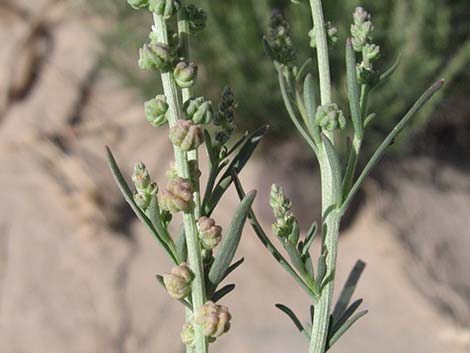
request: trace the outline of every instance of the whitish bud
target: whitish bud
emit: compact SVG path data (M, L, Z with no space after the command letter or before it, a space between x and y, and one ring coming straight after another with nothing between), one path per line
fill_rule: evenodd
M367 21L363 23L353 24L351 27L351 33L352 37L351 40L354 51L361 52L363 48L367 41L371 39L371 34L374 28L370 21Z
M178 86L182 88L188 88L194 85L197 78L197 74L198 70L197 66L193 62L180 61L176 66L174 70L174 74L175 80Z
M175 0L149 0L149 7L150 11L167 19L173 16L179 8L180 6L179 1Z
M174 213L181 211L185 212L190 210L192 206L192 197L193 189L192 184L188 182L181 178L177 178L169 181L166 189L162 190L160 194L160 202L162 209Z
M333 25L329 20L325 25L328 43L331 47L335 45L338 40L338 31L337 27ZM313 28L308 32L308 36L310 37L310 45L312 48L316 48L316 36L315 29Z
M194 274L186 263L183 263L173 268L170 273L163 274L163 281L166 288L171 297L178 299L182 299L189 295L191 291L191 283L194 278Z
M343 129L346 125L346 120L343 113L335 103L328 103L330 104L323 105L318 107L315 118L315 123L324 129L328 131L333 131L337 129Z
M197 225L201 242L203 246L206 250L211 250L215 248L219 243L221 239L222 235L222 229L220 226L216 225L215 221L211 218L206 217L202 217L198 219Z
M144 70L160 70L164 71L168 70L171 65L173 61L173 57L170 49L167 44L151 42L153 43L143 45L145 46L139 50L139 66Z
M227 307L218 305L211 301L208 301L202 306L197 309L195 315L195 321L197 324L202 326L204 335L207 337L216 338L227 332L230 328L230 324L231 316L229 312Z
M183 109L186 114L187 118L191 120L197 124L208 124L212 121L213 113L212 105L211 101L207 101L204 97L199 97L197 98L191 98L184 103Z
M166 113L167 113L169 106L166 99L165 95L157 95L156 97L148 101L144 104L144 108L147 120L154 126L159 126L164 125L167 121Z
M148 0L128 0L128 4L134 9L140 9L148 7Z
M273 184L271 188L270 199L270 205L273 211L275 218L279 218L284 216L286 212L290 210L292 205L291 201L286 197L283 190L279 185Z
M354 23L356 24L360 24L370 20L370 15L366 10L365 12L364 8L359 6L358 8L357 6L353 14Z
M203 143L204 139L201 127L190 120L186 120L178 119L175 124L170 130L169 137L171 142L175 145L179 147L184 151L194 150Z
M194 328L192 324L187 322L183 325L180 335L182 342L186 345L192 346L194 342L194 337L195 333L194 332Z
M134 166L134 171L132 177L132 181L133 181L136 188L139 192L147 191L147 190L151 183L151 178L147 168L143 162L139 162Z
M362 51L363 53L363 57L366 57L368 60L373 61L379 58L380 54L380 46L373 44L365 44Z

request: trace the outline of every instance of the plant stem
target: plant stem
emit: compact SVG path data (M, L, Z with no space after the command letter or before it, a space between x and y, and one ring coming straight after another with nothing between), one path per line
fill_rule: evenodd
M320 166L322 190L322 205L323 245L327 252L327 269L326 278L330 279L321 292L319 300L315 307L315 313L312 326L312 330L309 353L324 353L326 349L330 314L330 308L333 294L337 252L340 217L336 209L341 201L341 193L336 191L341 190L342 186L340 181L334 177L332 168L326 155L325 146L325 141L321 146L321 150L318 157ZM310 4L311 8L315 31L316 42L320 83L321 105L331 103L331 85L327 38L321 0L310 0ZM334 134L331 133L326 135L334 146Z
M188 252L188 261L195 278L192 283L192 300L193 310L196 310L204 304L206 300L204 274L197 231L195 209L183 214L183 221L186 237ZM182 115L176 84L172 72L165 72L161 74L164 92L169 105L169 109L168 120L171 128ZM185 153L175 146L174 147L176 167L179 176L187 179L191 179L188 157ZM196 353L208 353L208 344L207 339L204 335L201 327L194 323L193 325L195 329L194 348ZM160 42L168 45L168 34L165 20L160 16L154 14L155 32Z

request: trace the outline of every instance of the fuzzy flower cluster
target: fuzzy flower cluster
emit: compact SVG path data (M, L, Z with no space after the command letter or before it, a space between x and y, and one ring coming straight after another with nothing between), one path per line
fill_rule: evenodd
M144 163L140 162L136 164L132 177L136 189L136 193L134 195L134 200L141 209L146 210L150 204L151 198L155 196L158 191L158 187L156 182L152 181L149 173L147 168Z
M298 228L296 218L291 210L292 204L290 200L285 195L283 190L280 186L273 184L271 188L270 199L270 204L275 218L275 222L272 227L274 234L280 239L285 242L288 241L292 243L297 243L296 234L295 229Z
M357 7L353 14L353 18L354 22L351 26L351 40L354 50L362 54L362 61L358 64L357 69L358 81L362 84L373 84L377 79L377 73L373 66L373 62L379 58L380 54L380 47L372 42L373 38L372 33L374 29L373 23L371 21L371 15L361 7Z
M230 329L230 325L231 315L228 310L228 308L224 306L218 305L211 301L208 301L196 311L195 316L195 321L198 325L202 326L203 330L205 336L210 338L215 339L219 337L225 333Z
M273 60L286 65L295 61L296 59L296 53L292 39L290 35L290 28L289 24L284 17L281 11L277 10L274 10L271 15L269 25L268 40L270 47L272 58Z

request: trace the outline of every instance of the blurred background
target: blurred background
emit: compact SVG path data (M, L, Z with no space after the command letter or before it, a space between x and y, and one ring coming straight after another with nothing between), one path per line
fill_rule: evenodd
M143 102L161 90L158 77L138 70L136 53L150 31L150 14L130 10L124 0L0 0L0 201L0 353L111 353L184 352L178 337L184 311L155 283L155 274L169 271L170 264L144 227L139 224L120 195L107 169L103 145L110 145L127 176L138 159L144 161L161 184L172 156L165 130L150 128L143 115ZM338 288L358 257L368 264L357 291L369 313L333 349L336 353L470 352L470 68L470 7L467 0L406 0L362 1L342 0L325 3L326 17L338 26L340 39L331 53L336 101L345 108L345 83L344 44L354 7L361 4L372 12L376 39L383 53L380 63L385 69L401 55L400 66L387 84L376 89L371 98L371 111L380 113L368 133L364 159L416 99L434 81L445 76L447 85L422 111L409 129L398 138L386 157L365 184L343 228L338 269ZM238 124L240 132L269 124L270 132L241 176L246 187L260 190L254 206L268 230L273 219L267 202L272 182L282 185L294 203L294 209L304 228L319 217L319 178L316 164L292 128L281 101L274 69L262 50L261 40L272 8L282 9L290 21L300 60L313 55L306 32L311 25L308 11L285 0L193 0L209 14L208 29L194 39L192 49L201 72L196 92L216 99L224 86L229 83L239 98ZM309 300L264 250L247 225L238 256L246 256L245 264L233 277L238 289L225 300L234 316L232 331L215 343L214 352L306 352L308 343L273 305L279 302L289 305L307 321ZM227 226L238 200L233 191L226 195L217 214L217 222Z

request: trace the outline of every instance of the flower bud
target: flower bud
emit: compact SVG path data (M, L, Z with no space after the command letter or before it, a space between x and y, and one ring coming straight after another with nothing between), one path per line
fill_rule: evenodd
M363 52L363 56L367 58L368 60L373 61L379 58L380 54L380 46L373 44L365 44L362 51Z
M174 74L175 80L177 84L180 88L187 88L192 87L195 83L197 76L198 68L194 63L190 62L180 61L176 66L174 70Z
M195 333L194 332L194 328L192 324L187 322L183 325L180 335L181 339L184 344L189 346L193 345L194 341L194 337Z
M204 136L201 127L190 120L186 120L178 119L175 124L170 130L169 137L171 142L175 145L179 147L184 151L194 150L204 142Z
M164 125L167 121L166 113L167 113L169 106L164 95L157 95L156 97L148 101L144 105L144 109L147 119L154 127Z
M323 105L318 107L315 118L315 123L325 130L329 131L333 131L337 129L343 129L346 125L346 120L343 113L335 103L328 103L330 104Z
M160 43L152 42L149 44L144 44L144 47L140 49L139 54L139 66L144 70L160 70L164 71L168 69L173 61L173 59L170 48L166 44Z
M140 193L138 192L133 195L133 198L138 207L142 209L142 210L146 210L149 207L152 195L151 195L147 193Z
M173 16L179 8L180 6L179 1L175 0L149 0L149 7L150 11L151 11L157 15L163 16L166 20L167 19Z
M187 118L191 120L197 124L209 124L211 121L213 116L212 101L206 101L204 97L199 97L197 98L191 98L184 103L183 109L186 114Z
M195 313L195 322L203 327L203 332L206 337L215 338L219 337L230 329L230 324L231 316L229 312L227 307L218 305L211 301L208 301L202 306L197 309Z
M360 24L370 20L370 14L361 7L359 6L358 8L357 6L353 14L354 23L356 24Z
M357 79L360 84L367 84L372 85L376 83L378 79L378 74L376 70L375 71L371 64L370 66L370 63L367 67L363 61L362 63L357 65L356 67L357 71Z
M200 239L203 247L207 250L212 250L218 245L221 240L222 234L222 228L214 223L216 222L211 218L206 217L202 217L198 219L197 225Z
M270 199L270 206L272 207L274 215L277 218L283 217L284 214L291 209L292 204L290 200L284 195L284 191L279 185L273 184L271 188Z
M151 183L151 178L147 168L143 162L139 162L134 166L134 171L132 176L132 180L137 190L137 191L142 192L147 191L147 190Z
M189 295L191 291L191 283L194 279L194 275L187 263L183 263L173 268L170 273L163 274L163 281L166 288L171 297L175 299L182 299Z
M351 25L351 33L352 37L351 39L354 51L361 52L364 46L371 37L371 34L374 28L370 21L365 21L367 22L356 24Z
M167 186L165 190L160 193L160 202L162 209L174 213L181 211L185 212L190 210L192 206L192 197L193 189L192 184L188 182L181 178L177 178L169 181Z
M329 21L325 23L325 27L327 36L328 43L330 46L334 46L338 40L338 31L337 27L333 25L330 21ZM316 36L315 29L313 28L308 32L308 36L310 37L310 45L312 48L316 48Z
M184 17L189 23L189 29L191 34L196 34L200 32L205 29L207 20L207 14L203 9L199 8L192 4L190 4L184 7Z
M140 9L148 7L148 0L128 0L128 3L132 8L137 10Z

